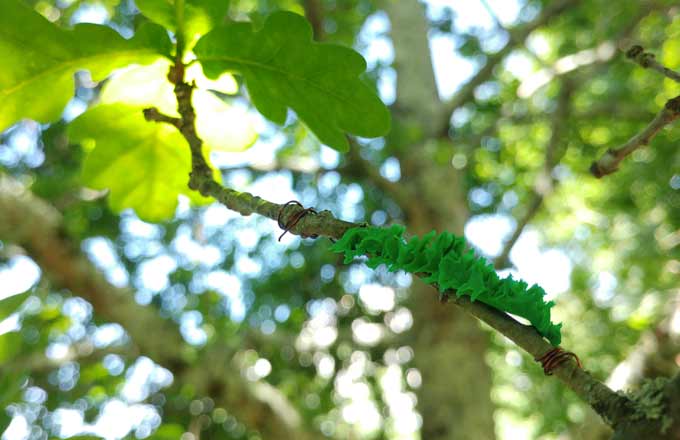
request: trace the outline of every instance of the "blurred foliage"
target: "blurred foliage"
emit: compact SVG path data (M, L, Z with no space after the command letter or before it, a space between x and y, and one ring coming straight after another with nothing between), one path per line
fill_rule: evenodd
M587 166L607 149L624 142L641 129L680 88L653 71L626 62L616 46L635 39L669 68L680 68L680 12L673 2L617 2L586 0L571 8L516 46L506 62L497 66L492 77L475 91L475 99L455 111L448 139L431 139L419 154L441 167L452 165L463 172L472 219L498 215L516 225L535 195L553 130L558 123L562 134L556 145L564 155L551 172L552 189L528 229L539 236L542 251L558 250L569 258L570 287L555 298L555 320L563 322L563 346L575 349L588 370L603 381L633 349L643 331L654 330L677 297L680 268L680 180L679 129L671 126L625 161L618 172L600 181L590 177ZM330 438L398 438L400 424L410 417L420 378L410 364L419 349L400 342L412 319L405 302L411 280L407 275L368 270L360 261L346 266L328 248L330 243L285 236L267 219L239 216L218 205L194 207L181 196L173 219L153 224L142 221L133 212L111 210L105 193L82 187L83 149L67 136L67 126L84 108L99 103L101 87L113 89L115 79L99 84L83 71L75 76L76 91L61 121L48 125L23 120L0 135L0 171L19 179L63 213L65 231L115 284L132 286L137 303L176 323L186 342L182 355L192 360L216 346L235 359L232 373L251 383L268 382L300 412L306 426ZM100 319L88 303L40 278L27 291L0 301L0 320L9 314L14 325L0 335L0 421L0 431L22 416L33 439L86 435L61 426L78 413L85 423L106 423L106 415L130 404L139 412L129 437L175 440L189 430L199 430L205 438L257 438L257 433L209 396L197 395L190 384L179 383L169 370L137 353L121 326ZM330 210L343 219L379 225L405 220L400 207L369 179L357 178L352 161L323 146L294 115L288 115L284 127L275 127L254 114L236 81L228 91L207 87L222 104L248 109L260 136L250 151L213 156L227 186L260 194L276 189L308 206ZM525 427L531 438L554 438L574 432L586 423L589 408L500 335L495 335L486 360L494 368L494 396L500 421ZM355 47L365 55L386 33L374 24L387 17L368 0L230 0L228 17L252 20L257 28L273 10L287 10L301 14L312 4L321 5L323 40ZM129 0L32 0L24 2L57 25L68 28L85 17L99 17L127 39L147 21ZM488 29L464 26L452 8L428 7L432 36L452 39L458 57L479 65L508 37L497 24ZM407 185L398 159L413 137L409 127L395 125L387 140L361 140L360 157L399 185ZM368 81L388 89L395 75L390 57L373 60L369 57ZM22 255L11 243L0 243L0 272L10 272ZM525 1L512 26L531 20L547 1ZM557 75L551 67L580 53L582 57L573 70ZM539 80L532 74L548 71L551 81L520 97L520 92ZM567 111L558 113L560 92L567 86L572 88ZM375 414L380 422L377 426L361 424ZM160 170L170 178L187 170ZM387 299L387 307L372 301L374 297ZM54 93L50 83L41 92Z

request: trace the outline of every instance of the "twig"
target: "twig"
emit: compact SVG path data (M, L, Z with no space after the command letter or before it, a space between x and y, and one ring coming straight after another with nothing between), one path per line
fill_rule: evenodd
M488 2L487 0L479 0L482 5L490 17L491 17L495 24L497 28L506 32L508 32L508 31L503 24L496 13Z
M493 9L487 0L479 0L482 5L485 9L494 22L497 28L507 34L509 39L517 46L522 45L525 51L533 58L543 67L548 67L548 63L537 54L531 48L524 44L524 40L516 41L511 39L517 37L521 37L521 35L516 35L511 32L508 28L504 26L499 17Z
M222 186L213 179L212 172L202 154L202 142L196 132L194 124L195 114L191 102L192 86L184 82L182 76L175 73L183 71L182 67L176 67L170 77L175 77L175 93L181 118L180 131L188 142L192 152L192 167L189 184L190 188L197 190L204 196L212 196L229 208L245 215L257 213L276 220L279 212L285 206L272 203L247 193L240 193ZM573 360L569 360L554 368L553 374L593 407L599 414L613 426L617 426L631 411L631 402L625 397L616 394L584 370L578 367ZM464 296L452 301L469 313L496 329L538 360L554 348L532 327L521 324L503 312L478 302L472 302ZM336 219L329 211L324 211L316 215L306 216L295 225L289 232L303 236L321 235L336 239L340 239L346 230L360 225ZM282 222L286 223L303 208L291 205L287 210L295 210L289 214L283 214Z
M523 217L517 224L510 239L507 240L503 246L501 253L494 261L494 267L499 270L509 266L509 256L511 252L524 230L531 220L539 211L543 201L543 195L539 193L534 192L530 203Z
M174 126L179 129L181 126L181 119L174 117L169 116L161 113L155 108L147 108L143 110L144 116L147 121L164 122Z
M452 99L444 105L441 124L441 131L444 135L448 133L450 116L453 112L467 102L473 99L475 89L491 77L495 68L514 48L518 44L524 41L537 28L547 23L550 19L559 14L569 7L577 4L580 0L556 0L545 7L535 19L521 26L508 29L509 39L507 43L497 52L488 56L485 64L474 76L463 85Z
M597 71L606 68L608 62L616 53L615 48L620 46L627 41L640 22L654 10L661 9L661 5L652 2L643 4L641 8L632 20L621 29L614 38L600 42L597 46L563 56L551 64L523 79L517 90L518 97L528 98L555 78L569 73L575 70L590 66L597 66ZM595 76L595 72L591 72L591 76Z
M680 83L680 73L672 70L666 67L657 61L654 54L645 51L643 47L639 45L635 45L628 49L625 54L627 58L635 62L645 69L650 68L657 71L672 80Z
M613 173L618 170L618 166L621 161L637 149L648 144L664 127L680 117L680 95L667 101L662 110L644 129L618 148L610 149L598 160L591 165L590 171L595 177L599 178Z
M178 108L181 118L179 122L175 121L171 118L162 114L156 109L145 109L145 115L155 115L149 119L158 122L165 122L170 118L172 125L177 127L188 143L191 151L192 168L190 174L189 187L206 197L212 197L229 208L245 216L256 213L277 221L279 220L279 213L283 211L282 221L286 223L302 208L294 206L287 207L281 204L276 204L246 192L241 192L221 186L213 177L213 171L203 156L202 141L197 134L195 126L195 113L191 100L194 86L184 82L184 68L180 63L170 69L169 79L176 84L174 89L178 104ZM321 211L315 216L306 216L294 225L289 232L305 237L322 236L338 239L349 229L359 225L337 219L328 211Z
M573 391L578 396L592 407L610 426L615 427L624 422L627 416L632 413L632 403L624 396L615 393L585 370L578 367L576 359L569 359L552 370L552 374ZM524 325L516 321L505 313L477 301L472 303L469 298L464 295L457 299L455 295L450 295L456 304L512 341L535 359L539 359L555 348L537 334L533 327Z
M323 6L320 0L303 0L303 7L306 17L312 25L314 37L315 41L322 41L325 37L325 33L323 25L324 23L324 15Z
M552 116L551 135L546 148L543 170L539 175L532 191L531 200L522 218L518 223L511 237L504 245L500 255L494 260L494 266L498 269L508 266L510 253L526 227L539 211L546 196L553 192L556 181L551 175L554 168L558 164L566 150L565 148L558 152L558 146L562 144L564 138L563 134L571 111L570 107L574 84L571 80L565 78L562 83L555 112Z
M347 165L338 171L344 171L344 174L353 175L360 178L364 178L381 190L395 201L404 212L412 204L413 198L409 192L403 187L383 177L378 170L377 167L362 157L359 152L360 147L356 140L348 137L350 145L350 149L347 155Z

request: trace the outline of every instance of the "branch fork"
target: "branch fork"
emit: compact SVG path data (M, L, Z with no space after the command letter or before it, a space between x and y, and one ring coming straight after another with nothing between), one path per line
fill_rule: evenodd
M162 114L156 109L145 109L145 117L150 121L168 123L178 128L188 143L191 150L192 164L189 187L200 192L203 196L212 197L227 207L245 216L256 213L277 221L285 231L305 237L325 236L332 239L340 239L347 230L362 225L337 219L328 211L317 212L310 208L305 208L296 201L280 204L273 203L251 194L224 187L213 178L213 172L202 153L202 141L195 130L195 114L191 101L193 86L185 83L181 75L171 74L170 78L175 80L175 93L181 118L175 118ZM629 399L614 392L581 368L577 357L568 352L561 351L558 356L551 356L550 371L581 398L588 403L606 420L614 427L623 422L633 404ZM503 334L539 361L549 353L553 353L555 348L532 327L521 324L505 313L483 304L461 297L452 301L464 310ZM183 68L174 68L172 72L182 72Z

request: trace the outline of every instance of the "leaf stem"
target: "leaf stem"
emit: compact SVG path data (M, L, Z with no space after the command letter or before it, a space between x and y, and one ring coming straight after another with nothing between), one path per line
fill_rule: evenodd
M185 20L184 11L184 0L175 0L175 8L176 30L176 63L179 64L182 62L184 54L185 48L185 27L184 18Z

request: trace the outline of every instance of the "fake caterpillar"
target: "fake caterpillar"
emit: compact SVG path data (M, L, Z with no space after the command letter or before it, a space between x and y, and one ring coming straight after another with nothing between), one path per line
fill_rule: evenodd
M561 340L561 324L552 324L550 317L550 310L554 305L554 301L544 302L545 291L537 284L529 288L527 282L513 279L511 275L503 279L499 278L492 265L483 258L475 255L472 249L467 249L465 239L446 232L436 235L434 230L421 238L414 237L407 241L403 238L404 226L394 225L388 228L368 227L358 227L349 229L331 248L334 252L343 253L345 265L358 256L368 256L367 266L374 269L384 263L391 272L402 270L407 272L425 274L423 279L426 283L438 285L441 295L445 295L445 291L453 290L457 296L468 295L472 301L478 300L499 310L527 319L543 337L549 340L552 345L558 346Z

